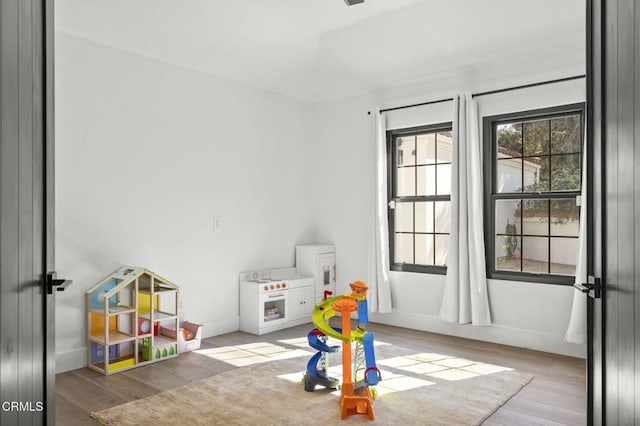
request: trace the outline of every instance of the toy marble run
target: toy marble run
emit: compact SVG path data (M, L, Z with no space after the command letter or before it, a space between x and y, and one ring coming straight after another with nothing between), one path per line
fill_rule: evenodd
M340 399L341 415L342 419L355 414L364 414L374 421L372 402L375 393L370 387L376 385L381 379L380 372L376 366L373 346L374 334L365 330L368 322L368 309L366 295L368 288L363 282L357 281L350 284L352 293L327 299L316 305L312 313L312 320L316 328L307 333L310 346L319 351L309 360L304 378L305 391L312 392L318 384L332 389L338 387L338 379L327 376L328 361L327 354L333 352L339 352L340 346L327 346L328 336L342 341L342 356L343 380ZM335 316L336 312L341 313L341 328L331 327L328 322L331 317ZM357 312L358 328L351 330L351 312ZM355 340L356 346L352 369L352 356L351 345Z

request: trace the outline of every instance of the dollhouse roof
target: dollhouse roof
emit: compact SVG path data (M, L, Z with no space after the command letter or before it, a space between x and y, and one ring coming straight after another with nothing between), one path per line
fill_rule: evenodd
M154 272L147 269L138 267L122 266L117 270L94 287L87 291L87 294L92 294L101 290L108 285L113 283L115 279L117 284L109 289L104 295L105 298L109 298L129 285L138 277L144 274L153 276L155 280L160 281L164 287L167 287L173 289L178 289L179 286Z

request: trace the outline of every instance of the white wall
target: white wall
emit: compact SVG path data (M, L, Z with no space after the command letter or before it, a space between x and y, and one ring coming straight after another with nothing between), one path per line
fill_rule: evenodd
M182 317L205 325L205 337L238 329L238 273L245 269L293 266L295 243L324 242L336 244L338 292L346 292L349 281L366 279L372 167L372 116L366 113L377 106L385 107L448 97L457 89L476 91L583 73L574 66L557 66L550 72L543 63L526 64L528 74L501 64L486 65L483 74L468 69L427 84L384 88L368 95L313 106L107 46L56 33L56 267L60 275L76 281L65 293L58 294L56 320L57 369L62 371L85 366L85 291L123 264L147 267L182 285ZM437 317L444 279L441 275L392 274L393 314L371 316L380 322L575 355L584 356L585 347L562 342L569 315L572 291L569 287L493 281L488 284L494 325L482 328L442 323ZM584 100L583 82L484 97L480 105L481 114L496 114ZM450 120L447 104L440 104L425 115L438 122ZM213 233L213 216L222 217L222 230Z
M317 133L319 139L312 154L319 164L333 164L332 168L322 167L314 170L316 194L313 199L315 217L320 233L336 246L338 281L338 293L347 291L347 283L359 279L367 279L368 212L371 208L372 166L372 116L366 113L377 107L389 107L450 97L456 91L474 92L580 74L582 69L554 69L555 75L545 72L519 73L512 69L506 74L475 76L460 76L427 85L384 90L365 96L317 106L316 114L320 127ZM586 357L586 346L564 343L564 335L568 323L573 294L572 287L496 280L489 280L488 288L492 318L491 327L450 324L439 320L438 315L444 284L444 276L436 275L393 272L391 276L393 313L387 314L371 314L372 321L582 357ZM585 101L584 79L564 83L479 97L479 113L484 116ZM407 110L389 117L389 125L394 128L452 120L452 103L444 103Z
M307 167L310 139L310 109L303 103L120 50L58 33L56 42L56 265L59 275L75 280L73 286L57 296L56 329L57 368L60 372L85 365L86 318L84 292L122 265L145 266L182 286L182 317L204 325L204 336L238 330L238 273L245 269L292 266L295 259L295 243L309 243L315 239ZM220 232L213 233L213 216L222 218Z

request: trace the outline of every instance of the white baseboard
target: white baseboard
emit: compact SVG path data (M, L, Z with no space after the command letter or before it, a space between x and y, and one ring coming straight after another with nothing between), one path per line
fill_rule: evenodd
M86 346L62 352L56 352L56 374L77 369L86 367L87 363L87 351ZM227 333L239 330L239 317L233 317L227 319L219 320L203 324L203 333L202 337L205 338Z
M64 352L60 352L56 353L56 374L81 368L86 367L87 363L87 351L86 347L79 348Z
M214 321L203 324L203 332L202 337L206 338L232 332L239 330L239 316L235 317L229 318Z
M484 326L461 325L446 322L437 317L421 314L393 312L384 314L378 313L370 313L368 319L372 322L447 335L531 349L586 359L586 344L575 344L564 341L564 336L529 330L506 327L498 325Z

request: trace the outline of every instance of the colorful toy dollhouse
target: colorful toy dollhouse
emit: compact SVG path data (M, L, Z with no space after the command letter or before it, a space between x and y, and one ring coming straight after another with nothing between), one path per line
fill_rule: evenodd
M179 330L178 317L178 300L179 286L147 269L123 266L86 293L87 301L87 329L88 367L96 371L106 375L177 356L179 351L178 339L175 330ZM167 329L173 329L174 333L163 333Z

